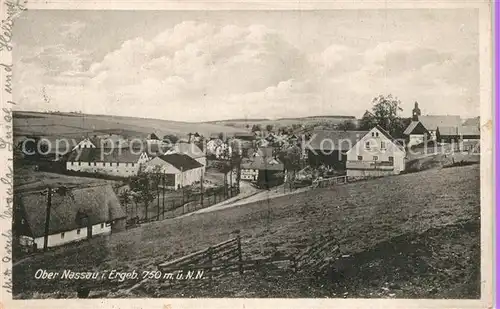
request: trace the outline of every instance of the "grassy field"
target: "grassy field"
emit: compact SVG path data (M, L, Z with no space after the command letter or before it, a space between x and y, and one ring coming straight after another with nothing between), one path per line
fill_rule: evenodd
M71 187L81 185L86 185L109 184L114 185L119 183L118 181L87 177L79 177L66 175L58 173L54 173L43 171L35 171L34 165L17 165L14 169L14 176L15 190L16 192L36 190L45 189L49 186L54 187L63 186L67 186Z
M56 271L71 269L76 271L93 270L154 270L156 264L206 247L228 239L235 230L241 230L244 257L267 257L278 252L285 254L294 253L320 235L328 233L337 239L342 253L359 257L357 269L371 269L363 276L346 274L339 282L340 286L329 286L295 277L289 274L277 281L250 274L218 282L213 291L196 290L183 292L183 296L219 295L247 297L288 296L293 297L338 296L389 297L393 294L402 297L478 297L480 189L479 165L468 166L438 169L353 183L332 188L325 188L207 213L156 222L107 237L73 245L29 258L14 266L14 295L18 298L41 297L50 293L51 297L63 296L76 297L74 281L42 281L33 279L34 272L40 268ZM133 285L133 281L121 283L106 281L99 283L95 289L108 293ZM174 291L160 290L154 281L143 288L156 291L155 296L175 296ZM405 250L406 244L419 244L428 254ZM390 276L396 272L402 273L400 277ZM388 295L386 289L395 290ZM425 262L428 267L419 266Z
M149 134L155 132L161 137L167 134L173 134L184 138L190 132L196 132L208 136L213 133L219 133L232 134L236 132L243 132L246 130L217 124L207 123L196 123L180 122L156 119L114 116L98 115L72 114L55 114L31 112L15 112L13 121L14 131L14 135L18 136L34 134L39 135L70 137L80 137L86 135L116 133L122 134L128 137L145 137Z

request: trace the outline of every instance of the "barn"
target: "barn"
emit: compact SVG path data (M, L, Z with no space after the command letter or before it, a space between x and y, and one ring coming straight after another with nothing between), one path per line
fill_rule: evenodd
M146 163L145 172L158 172L164 175L165 183L166 187L174 190L191 185L196 182L201 180L204 173L204 166L196 160L185 154L175 153L171 154L159 156Z
M125 228L126 215L120 204L116 195L110 185L68 189L63 187L51 190L50 203L48 201L48 190L22 193L18 195L15 201L16 210L14 227L20 236L20 246L37 249L43 249L45 240L45 226L47 215L47 205L50 204L47 247L53 247L90 238L97 235L102 235L120 231Z
M310 139L302 146L306 151L309 165L313 167L317 167L322 165L333 168L335 170L345 170L346 156L347 151L353 147L355 143L368 133L368 131L346 131L324 130L315 130L310 133Z

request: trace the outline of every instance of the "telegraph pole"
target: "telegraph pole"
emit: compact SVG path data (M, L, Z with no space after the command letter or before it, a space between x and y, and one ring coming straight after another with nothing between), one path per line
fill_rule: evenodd
M50 216L51 206L52 200L51 202L52 193L52 189L49 187L48 186L47 192L47 196L46 215L45 225L44 238L44 251L47 251L48 247L48 241L50 221Z
M165 207L165 172L163 172L162 177L163 188L162 189L162 219L164 219Z
M159 220L160 212L160 192L159 188L160 182L160 174L159 171L156 175L156 181L157 199L157 220Z
M200 178L200 187L201 195L200 193L201 198L200 202L201 204L201 208L203 208L204 200L203 184L203 174Z

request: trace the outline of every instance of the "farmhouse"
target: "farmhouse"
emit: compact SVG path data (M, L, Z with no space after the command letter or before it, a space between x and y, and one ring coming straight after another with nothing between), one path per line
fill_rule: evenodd
M95 138L93 143L90 138L87 137L80 141L72 150L72 151L76 149L89 148L95 148L98 146L100 146L100 144L95 145L94 142L95 142Z
M480 132L479 127L475 126L462 126L458 127L438 127L437 132L437 136L438 140L443 142L450 143L458 143L458 148L463 150L464 146L464 142L469 145L474 145L474 143L479 143L480 139Z
M62 188L53 190L51 196L47 247L53 247L62 245L72 242L92 238L93 236L107 234L124 230L126 215L120 204L118 199L110 185L69 189ZM44 249L45 227L47 213L48 191L23 193L16 198L16 213L14 225L16 230L20 235L20 243L24 247L39 249Z
M204 173L204 166L196 160L185 154L180 154L177 153L173 154L159 156L146 163L145 172L158 172L164 175L165 183L164 183L166 187L175 190L182 187L191 185L195 182L200 181Z
M196 144L192 143L178 142L178 143L174 145L171 149L166 152L165 154L183 154L187 155L198 162L203 165L203 172L205 172L206 164L206 153L197 146Z
M420 121L412 121L408 127L405 130L403 134L406 136L408 140L407 145L409 147L423 143L425 141L430 140L430 133L424 126Z
M147 145L148 144L157 144L162 143L162 141L158 136L158 135L154 133L150 133L146 138Z
M123 177L127 177L137 175L142 164L146 163L150 159L146 152L140 152L133 149L125 148L114 148L110 149L106 148L85 148L73 151L68 157L66 164L66 169L69 171L73 171L100 174Z
M392 138L389 133L379 126L376 126L360 139L347 153L347 163L346 161L347 176L359 178L397 174L405 170L405 159L406 153L403 147Z
M271 157L255 156L252 160L248 160L241 164L241 180L252 181L257 181L259 178L259 176L264 176L265 173L283 172L285 166L277 159Z
M232 154L232 148L226 143L224 143L220 145L215 149L215 157L218 159L222 159L227 160L231 158Z
M346 155L347 151L353 147L360 139L368 133L368 131L345 131L323 130L315 130L311 132L311 137L304 146L304 148L307 154L307 158L310 166L317 167L323 165L338 170L345 170Z

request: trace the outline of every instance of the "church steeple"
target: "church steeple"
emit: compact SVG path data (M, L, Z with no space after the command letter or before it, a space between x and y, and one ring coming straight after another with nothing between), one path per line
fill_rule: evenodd
M414 108L412 112L412 121L418 121L418 118L421 114L421 112L418 106L418 102L415 102Z

